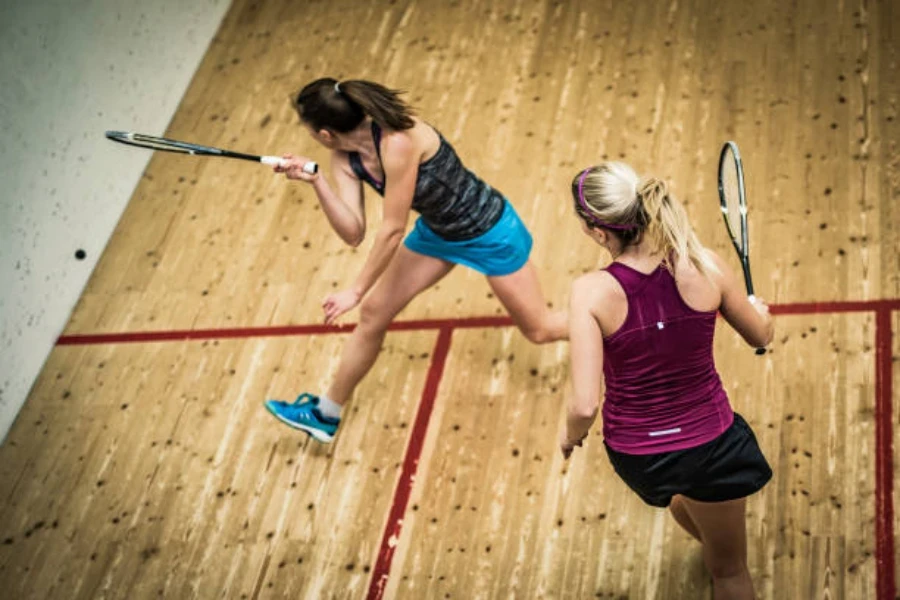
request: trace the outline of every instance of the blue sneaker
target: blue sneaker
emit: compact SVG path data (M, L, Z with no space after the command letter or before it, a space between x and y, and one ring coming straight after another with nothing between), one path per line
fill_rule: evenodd
M290 403L278 400L267 400L264 404L268 411L279 420L292 427L303 431L317 440L324 443L328 443L332 441L340 422L340 418L330 418L323 415L317 407L319 400L317 396L307 393L301 393L294 403Z

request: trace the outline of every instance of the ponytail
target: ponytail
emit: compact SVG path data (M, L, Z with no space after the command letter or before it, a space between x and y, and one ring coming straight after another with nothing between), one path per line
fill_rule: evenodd
M603 228L614 234L624 246L639 244L646 239L652 252L662 254L664 264L673 272L673 258L686 258L705 276L719 271L709 254L699 241L691 226L686 212L680 202L669 194L665 183L657 178L640 179L631 167L621 162L606 162L581 171L572 181L572 191L576 213L591 227Z
M413 128L412 110L399 96L403 91L389 89L379 84L363 80L351 80L338 83L340 93L351 102L357 105L381 127L397 131Z
M399 96L402 91L389 89L379 84L363 80L352 80L340 82L332 78L322 78L308 84L294 97L293 104L302 120L316 130L325 129L340 133L346 133L356 129L367 115L384 129L399 130L411 129L414 125L413 111Z
M686 258L702 273L707 276L719 270L695 234L682 204L676 199L669 195L665 182L652 177L644 180L636 194L645 214L646 227L645 232L655 252L662 252L664 262L672 270L671 257Z

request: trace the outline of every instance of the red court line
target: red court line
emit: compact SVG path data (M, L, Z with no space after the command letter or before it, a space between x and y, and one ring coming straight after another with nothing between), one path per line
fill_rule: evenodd
M367 597L371 600L380 600L384 593L388 578L395 549L399 541L403 518L408 504L418 463L422 450L429 422L451 343L452 328L444 327L440 329L433 353L422 397L410 437L401 472L380 546Z
M354 328L355 324L335 326L320 324L235 328L129 332L61 335L57 341L57 345L87 345L121 343L174 341L220 339L314 335L348 333ZM900 310L900 299L838 302L800 303L774 305L770 306L772 314L813 314L889 310ZM452 319L415 320L394 322L389 326L389 331L439 330L445 328L485 328L510 326L514 324L510 317L489 316Z
M57 345L88 345L122 343L176 341L281 336L290 336L315 335L335 333L344 333L352 331L354 325L335 326L323 325L288 325L282 326L236 328L153 331L63 335L58 338Z
M900 310L900 299L892 300L875 300L830 302L798 303L770 305L771 314L816 314L833 313Z
M221 339L315 335L349 333L355 328L356 324L335 325L313 324L236 328L150 331L63 335L58 338L57 345L90 345L107 344ZM388 331L413 331L449 328L485 328L510 326L514 324L510 317L472 317L468 318L400 321L391 323Z
M893 456L892 377L892 334L891 311L883 307L876 312L876 346L875 453L876 470L875 486L876 508L875 514L876 538L875 558L876 562L876 596L878 600L893 600L896 594L893 501Z

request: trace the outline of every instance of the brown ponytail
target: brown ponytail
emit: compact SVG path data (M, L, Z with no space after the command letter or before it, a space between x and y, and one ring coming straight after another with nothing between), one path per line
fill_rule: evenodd
M411 129L414 125L413 110L398 96L403 92L387 88L379 84L363 80L351 80L340 82L332 78L322 78L306 85L297 95L294 100L294 106L302 120L316 130L325 129L341 133L346 133L358 127L365 117L369 116L384 129L399 130Z
M357 105L381 127L397 131L413 128L412 110L399 96L403 91L389 89L379 84L363 80L350 80L339 83L340 93Z

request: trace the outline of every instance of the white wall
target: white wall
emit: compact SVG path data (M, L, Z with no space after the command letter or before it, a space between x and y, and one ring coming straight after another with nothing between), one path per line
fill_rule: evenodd
M61 332L152 153L126 152L102 136L106 129L132 129L148 133L164 132L228 6L229 0L0 0L0 249L0 439L4 438L57 338ZM88 258L79 262L73 255L82 247Z

